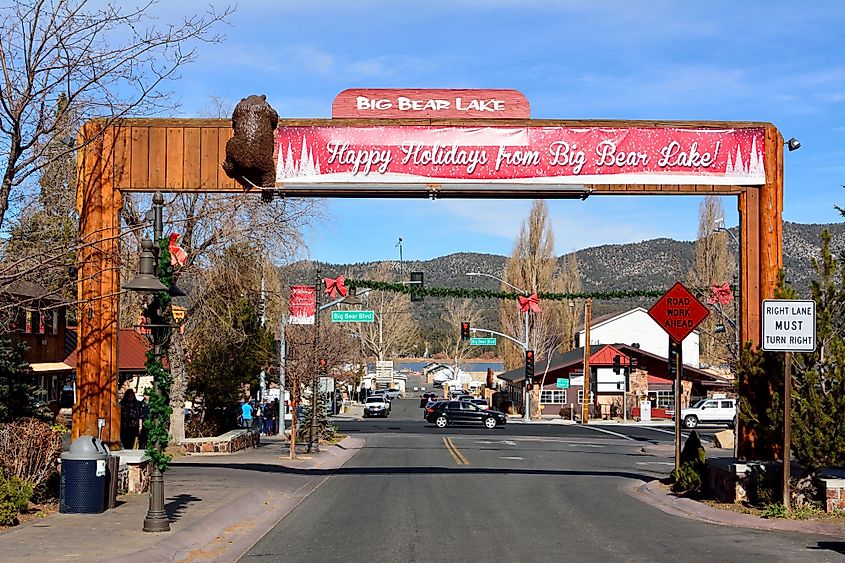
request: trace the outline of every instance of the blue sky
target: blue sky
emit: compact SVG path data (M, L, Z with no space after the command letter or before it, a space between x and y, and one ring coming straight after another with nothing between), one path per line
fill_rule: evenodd
M515 88L529 98L533 118L728 120L771 121L786 138L797 137L803 148L785 155L785 220L817 224L841 220L833 205L845 202L845 11L842 1L787 2L783 1L635 2L623 1L439 0L395 2L241 1L225 32L225 43L201 46L199 58L173 86L183 116L197 115L212 95L235 102L246 95L263 92L282 117L329 117L333 97L344 89L354 87ZM397 238L403 237L405 259L426 259L460 251L508 254L531 201L421 200L326 200L326 220L307 234L309 256L321 261L340 262L398 259ZM549 201L558 254L600 244L634 242L659 237L693 240L697 235L699 197L592 197L584 201ZM737 224L736 198L724 199L728 226ZM179 10L202 9L204 2L178 2Z

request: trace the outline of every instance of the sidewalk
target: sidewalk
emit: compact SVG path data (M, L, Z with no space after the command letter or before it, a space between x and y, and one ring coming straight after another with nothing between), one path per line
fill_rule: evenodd
M658 481L652 481L643 485L638 482L622 488L630 495L668 514L721 525L772 531L795 532L819 535L827 535L840 538L845 536L845 525L835 523L806 520L768 519L749 514L744 514L712 507L700 502L687 498L676 496Z
M0 535L0 552L4 561L48 562L81 559L88 561L154 562L169 561L235 561L300 502L311 493L363 446L364 439L347 437L338 446L324 446L318 455L301 455L299 460L286 460L287 448L280 439L263 437L264 442L257 448L233 454L190 456L175 459L165 476L166 509L171 522L171 531L164 533L144 533L142 527L148 504L148 495L124 495L118 498L117 508L95 515L58 514L14 528Z

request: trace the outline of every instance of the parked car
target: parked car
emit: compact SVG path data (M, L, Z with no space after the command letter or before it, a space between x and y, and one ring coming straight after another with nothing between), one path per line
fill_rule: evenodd
M499 425L505 425L507 418L504 413L489 409L483 409L478 406L467 401L441 401L430 407L426 408L426 421L434 424L439 428L444 428L451 424L483 424L487 429L492 429Z
M372 416L380 416L387 417L390 412L390 403L382 396L372 396L367 398L364 407L363 414L364 418Z
M401 390L397 389L389 389L384 391L384 396L389 400L400 398L402 398Z
M428 392L421 394L419 407L423 408L431 401L435 400L437 396L435 393Z
M460 397L464 396L468 396L467 392L465 390L461 389L454 389L450 391L450 398L454 400L458 400Z
M684 427L690 429L696 428L700 424L726 424L731 428L735 427L737 416L736 399L719 398L721 399L702 399L689 408L682 409L681 414L681 420ZM674 419L674 411L671 410L666 412Z
M486 399L474 398L473 398L469 401L483 409L489 409L490 407Z

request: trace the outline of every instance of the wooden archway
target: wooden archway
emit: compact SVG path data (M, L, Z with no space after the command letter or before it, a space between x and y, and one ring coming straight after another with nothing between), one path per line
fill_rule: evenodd
M77 403L73 412L73 436L97 433L97 418L105 418L104 440L114 445L119 443L119 412L117 392L118 300L119 291L118 254L119 213L122 192L203 192L242 193L242 189L226 176L219 164L225 159L225 144L232 134L230 119L128 119L117 122L90 121L80 131L81 152L79 157L78 198L81 243L78 293L80 302L77 381ZM280 121L279 127L397 125L544 127L622 127L692 129L763 129L765 133L764 161L766 183L760 186L709 185L590 184L592 195L736 195L740 220L740 288L741 294L740 339L759 345L761 330L761 299L773 298L779 270L782 266L783 138L771 123L735 122L516 120L434 120L289 119ZM773 444L759 444L749 428L739 423L739 456L749 458L766 455ZM523 198L537 195L527 191ZM547 190L544 197L556 197Z

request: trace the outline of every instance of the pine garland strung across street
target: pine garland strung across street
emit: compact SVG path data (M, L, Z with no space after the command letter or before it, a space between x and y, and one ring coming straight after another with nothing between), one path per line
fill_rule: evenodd
M521 293L489 290L477 288L463 288L419 287L412 284L407 284L366 280L348 279L345 284L351 288L368 288L376 290L404 293L435 297L482 298L491 298L513 300L522 295ZM557 293L539 292L538 297L542 300L564 301L569 300L591 298L595 300L601 300L622 299L638 297L661 297L666 290L625 290L622 291L588 292L570 293Z

